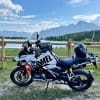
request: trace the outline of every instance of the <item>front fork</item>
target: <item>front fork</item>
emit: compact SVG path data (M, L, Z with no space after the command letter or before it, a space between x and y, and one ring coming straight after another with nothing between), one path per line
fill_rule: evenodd
M75 77L75 73L74 75L73 70L74 69L70 68L66 71L67 77L68 82L69 81L73 78Z

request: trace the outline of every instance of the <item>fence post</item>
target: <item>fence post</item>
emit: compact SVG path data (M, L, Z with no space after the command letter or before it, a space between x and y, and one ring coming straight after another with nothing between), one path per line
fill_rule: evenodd
M2 68L5 69L5 43L4 38L3 36L1 40L2 42Z
M72 40L73 39L69 38L67 44L68 49L67 52L68 56L71 56L72 48L72 44L71 46L72 42Z

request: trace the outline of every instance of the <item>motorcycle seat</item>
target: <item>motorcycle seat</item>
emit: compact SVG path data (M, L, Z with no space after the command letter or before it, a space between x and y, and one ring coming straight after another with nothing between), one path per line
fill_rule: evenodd
M57 66L61 67L62 70L66 70L66 68L68 68L72 67L72 65L81 63L86 61L86 59L84 58L71 57L69 58L59 59L58 63L57 61Z
M57 66L66 67L71 67L73 65L74 61L75 60L71 57L72 58L67 58L61 59L58 61Z

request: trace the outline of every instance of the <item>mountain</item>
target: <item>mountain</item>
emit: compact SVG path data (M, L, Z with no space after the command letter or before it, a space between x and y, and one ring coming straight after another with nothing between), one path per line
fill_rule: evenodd
M44 30L40 32L41 34L39 35L43 38L49 37L52 36L60 36L61 35L74 33L79 32L87 31L96 30L100 30L100 27L93 23L83 22L85 21L80 21L76 24L71 24L67 26L61 26L56 28L52 28L47 30Z
M13 38L23 38L28 37L28 34L30 33L25 32L21 32L11 31L7 31L3 30L5 31L0 31L0 37L4 36L2 37Z
M40 38L44 38L52 36L58 36L68 34L79 32L87 31L96 30L100 30L100 27L93 23L83 22L85 21L80 21L76 24L71 24L67 26L62 26L54 28L48 29L49 30L44 30L40 31ZM28 37L28 34L30 33L25 32L21 32L11 31L7 31L3 30L5 31L0 31L0 38L2 36L12 38L23 38ZM32 37L36 37L36 33L35 32L32 36Z

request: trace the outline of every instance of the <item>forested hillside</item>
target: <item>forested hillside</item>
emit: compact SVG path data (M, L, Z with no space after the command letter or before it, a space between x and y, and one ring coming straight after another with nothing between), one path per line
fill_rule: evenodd
M69 39L67 38L72 38L72 40L77 41L91 41L93 38L93 41L98 41L96 42L100 41L100 30L98 31L97 29L95 32L91 31L80 32L78 33L68 34L60 36L54 37L50 36L52 37L48 37L45 39L49 40L58 41L65 41ZM94 32L94 36L93 34Z

